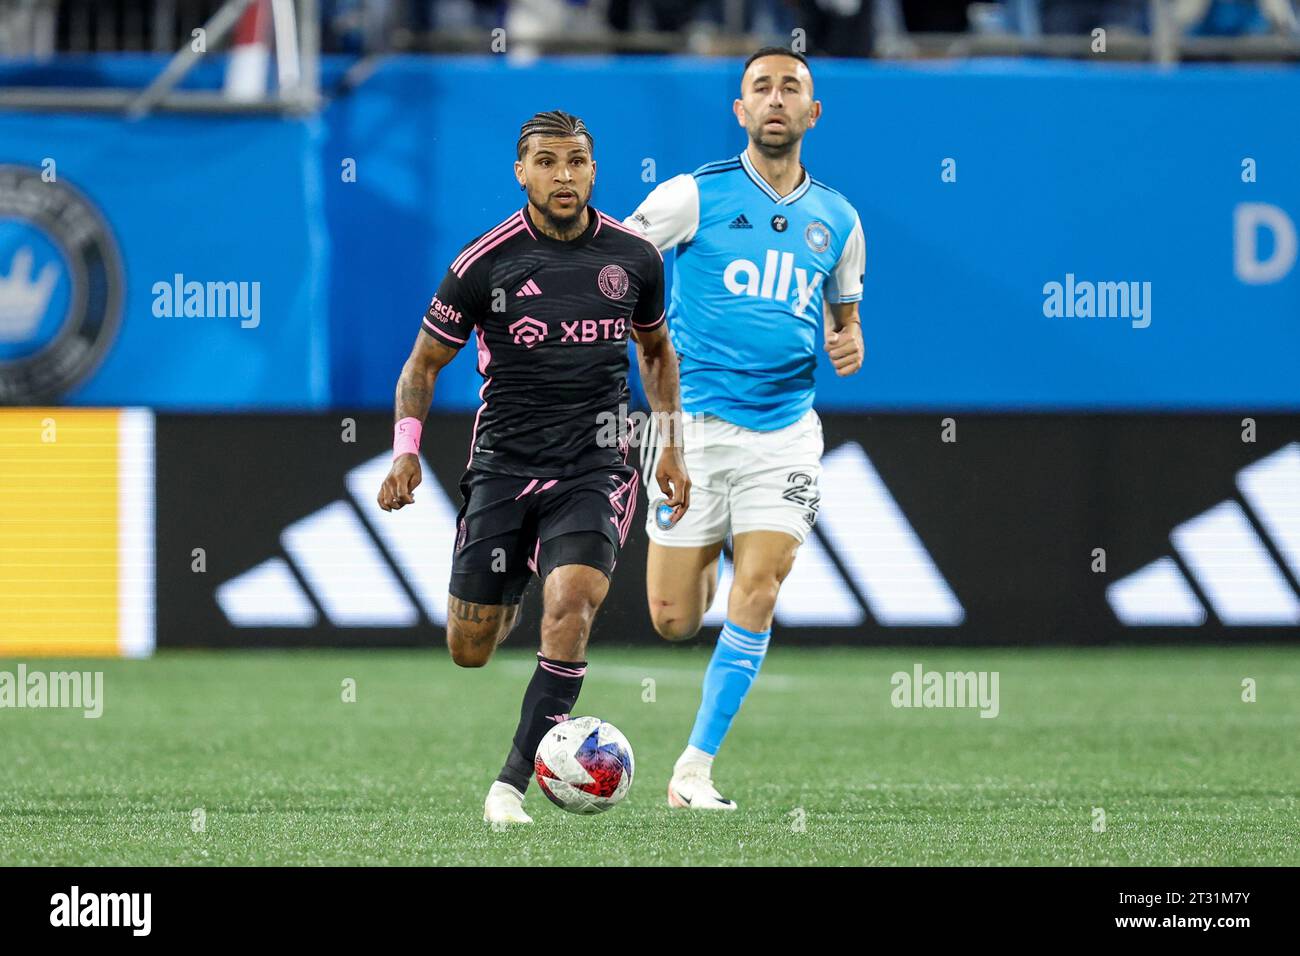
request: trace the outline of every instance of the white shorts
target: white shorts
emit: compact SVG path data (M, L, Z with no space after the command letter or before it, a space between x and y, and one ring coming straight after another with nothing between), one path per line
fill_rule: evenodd
M684 413L683 431L684 459L691 482L690 508L675 526L664 529L657 520L658 506L666 500L653 476L658 463L658 436L653 432L642 444L643 479L648 499L646 530L651 540L667 546L699 547L724 541L728 535L760 530L783 531L803 542L815 522L820 499L819 482L824 445L821 421L811 408L798 422L774 431L758 431L741 427L712 415Z

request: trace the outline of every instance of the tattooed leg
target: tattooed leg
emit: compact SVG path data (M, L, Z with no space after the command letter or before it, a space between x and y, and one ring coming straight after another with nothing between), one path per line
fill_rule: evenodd
M487 663L493 651L507 636L517 620L519 605L486 605L465 601L449 595L448 608L447 641L453 661L461 667L481 667Z

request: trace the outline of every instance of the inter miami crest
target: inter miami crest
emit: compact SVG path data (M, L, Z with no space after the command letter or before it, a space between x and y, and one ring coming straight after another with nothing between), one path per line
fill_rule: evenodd
M99 363L114 338L120 321L124 281L119 251L108 226L96 208L80 192L63 183L45 180L37 168L0 164L0 404L36 404L55 401L86 379Z
M625 296L629 288L629 278L623 267L617 264L610 264L603 267L598 276L598 285L602 294L611 299L618 300Z

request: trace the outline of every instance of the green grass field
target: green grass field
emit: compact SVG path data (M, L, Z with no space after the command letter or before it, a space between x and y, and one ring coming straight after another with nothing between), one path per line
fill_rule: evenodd
M710 865L765 864L1300 864L1300 651L1281 649L1146 649L1049 651L799 650L775 645L715 768L715 778L741 806L733 815L670 812L663 796L668 772L690 729L708 646L626 650L596 646L578 712L598 714L623 728L635 748L638 774L626 803L592 819L564 814L530 787L531 828L495 832L481 821L482 799L507 750L532 657L506 651L485 670L458 671L441 652L173 652L142 662L27 661L30 669L104 669L105 710L97 721L72 711L0 709L0 864L587 864ZM928 670L998 670L1001 715L983 720L975 711L894 709L889 676L920 661ZM1241 701L1241 681L1257 680L1258 702ZM341 701L344 679L356 680L357 702ZM1106 832L1093 832L1095 807L1106 812ZM643 701L645 678L654 679L654 702ZM192 824L198 808L206 815L201 833Z

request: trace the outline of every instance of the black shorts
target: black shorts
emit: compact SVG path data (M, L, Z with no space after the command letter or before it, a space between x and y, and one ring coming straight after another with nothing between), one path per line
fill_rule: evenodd
M461 600L488 605L517 605L533 573L544 580L549 571L562 564L585 564L611 576L634 516L639 477L635 468L622 464L560 479L529 479L468 470L460 482L463 504L459 512L449 594Z

